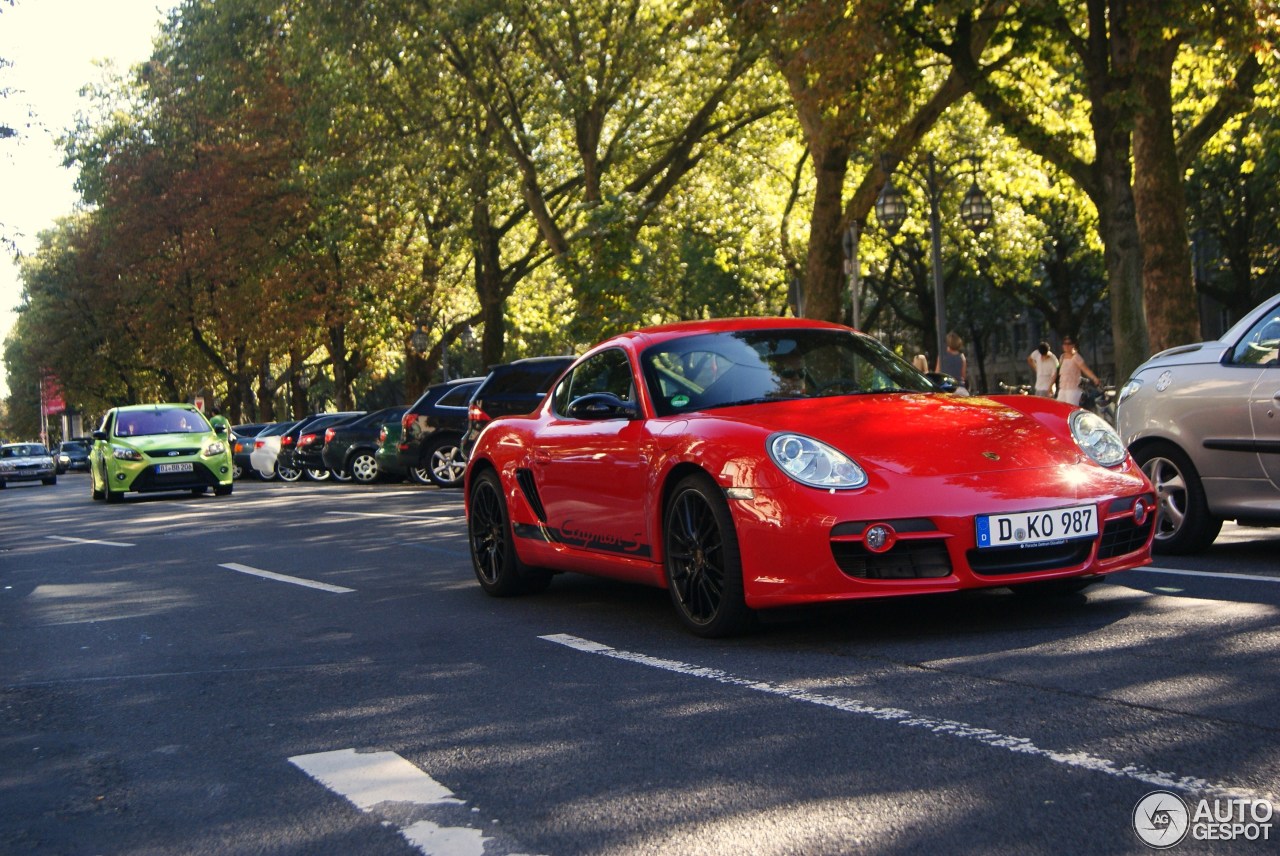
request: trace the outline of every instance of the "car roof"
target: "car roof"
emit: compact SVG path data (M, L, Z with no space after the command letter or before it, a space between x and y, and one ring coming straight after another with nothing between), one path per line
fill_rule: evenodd
M183 403L153 403L151 404L142 404L118 406L112 409L120 413L146 411L153 411L171 409L181 409L198 412L197 408L193 404Z

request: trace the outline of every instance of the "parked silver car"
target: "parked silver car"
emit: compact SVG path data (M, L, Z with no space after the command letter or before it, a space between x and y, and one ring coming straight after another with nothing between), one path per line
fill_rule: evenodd
M1246 525L1280 526L1280 294L1267 299L1217 340L1165 350L1138 367L1119 393L1118 428L1129 449L1157 490L1159 505L1154 551L1173 554L1192 553L1209 547L1226 518Z

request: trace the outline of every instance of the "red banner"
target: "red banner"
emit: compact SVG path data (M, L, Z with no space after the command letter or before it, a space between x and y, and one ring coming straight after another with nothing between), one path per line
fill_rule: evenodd
M48 416L62 413L66 410L66 406L60 385L57 380L52 374L46 373L41 383L41 406L43 415Z

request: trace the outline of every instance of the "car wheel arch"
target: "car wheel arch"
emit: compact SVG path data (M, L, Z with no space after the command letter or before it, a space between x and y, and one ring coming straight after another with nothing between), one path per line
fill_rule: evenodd
M720 485L715 476L704 468L692 462L684 461L677 463L664 474L661 489L659 493L660 501L653 507L646 510L646 520L651 532L649 542L654 548L653 560L661 567L665 561L665 547L662 536L664 521L676 488L687 476L699 474ZM667 588L666 575L661 573L660 580L662 588Z

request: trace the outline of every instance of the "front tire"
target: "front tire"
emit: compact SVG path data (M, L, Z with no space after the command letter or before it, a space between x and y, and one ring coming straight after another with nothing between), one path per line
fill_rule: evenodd
M309 468L303 471L308 480L319 482L328 480L331 475L329 469Z
M1177 447L1168 443L1156 443L1140 447L1133 457L1156 489L1157 501L1156 532L1152 546L1153 552L1172 555L1182 555L1201 552L1213 543L1221 529L1224 519L1211 515L1200 477L1190 459Z
M432 441L427 450L427 476L432 484L442 488L456 488L462 485L466 467L466 460L462 453L459 440L443 436Z
M505 597L544 590L550 582L551 573L543 569L530 567L520 560L515 551L514 536L499 477L490 469L476 476L471 489L468 520L468 535L474 571L479 583L486 593L496 597Z
M233 492L233 484L229 484L225 485L219 485L214 488L214 492L216 496L230 496Z
M379 473L379 468L376 457L371 452L361 451L352 456L348 464L348 471L356 482L360 484L370 484L377 480Z
M708 476L696 474L682 479L671 494L664 517L663 529L666 578L670 595L678 616L687 629L702 637L717 638L744 633L754 624L755 614L745 603L740 553L731 513L722 491Z

